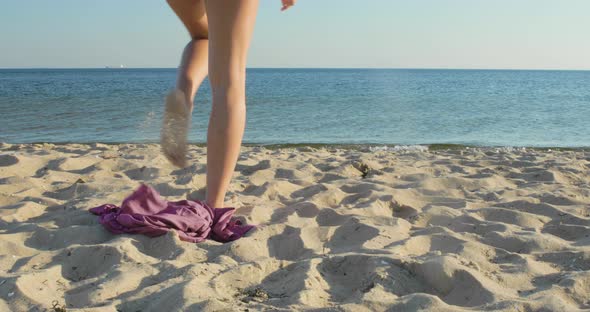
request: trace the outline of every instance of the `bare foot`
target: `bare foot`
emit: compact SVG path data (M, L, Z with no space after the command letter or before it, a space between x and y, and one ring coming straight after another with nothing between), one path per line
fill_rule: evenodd
M167 95L165 108L161 132L161 150L168 160L174 165L182 168L186 166L187 140L191 117L191 112L186 102L186 97L182 91L175 89Z

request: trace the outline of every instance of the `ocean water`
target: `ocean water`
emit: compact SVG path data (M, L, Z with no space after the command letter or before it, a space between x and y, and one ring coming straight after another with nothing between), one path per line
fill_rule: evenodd
M247 80L247 120L244 143L274 144L279 143L376 144L461 144L481 146L521 146L590 147L590 71L436 70L412 69L249 69ZM19 143L40 142L158 142L164 95L174 84L176 69L2 69L0 73L0 142ZM201 143L206 142L207 123L211 109L209 84L205 81L197 96L189 141Z

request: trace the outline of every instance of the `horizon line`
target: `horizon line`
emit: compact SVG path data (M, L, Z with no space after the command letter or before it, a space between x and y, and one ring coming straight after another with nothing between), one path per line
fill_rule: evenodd
M247 67L247 69L325 69L346 70L350 69L387 70L478 70L482 71L486 70L493 71L590 71L590 68L581 69L561 68L484 68L438 67ZM0 67L0 70L60 70L93 69L106 69L115 70L138 69L177 69L177 67L111 67L105 66L103 67Z

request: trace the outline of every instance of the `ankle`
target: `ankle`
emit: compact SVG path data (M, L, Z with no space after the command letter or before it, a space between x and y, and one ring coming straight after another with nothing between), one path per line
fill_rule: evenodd
M192 98L189 96L187 96L186 99L185 105L186 104L189 111L192 112L192 111L194 107L194 98Z
M183 94L184 98L184 103L189 110L190 111L192 111L193 107L194 96L191 96L185 88L182 88L176 87L176 90L180 91Z
M206 202L208 206L215 209L216 208L224 208L223 203L207 202Z

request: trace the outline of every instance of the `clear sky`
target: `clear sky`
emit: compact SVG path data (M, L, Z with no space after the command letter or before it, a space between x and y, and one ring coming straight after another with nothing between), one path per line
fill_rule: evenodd
M590 0L299 0L297 5L286 12L279 12L280 0L260 0L261 4L248 62L248 67L370 67L393 68L503 68L526 69L590 69ZM100 67L123 64L129 67L177 67L180 52L188 40L188 34L163 0L108 0L92 1L70 0L6 0L0 4L0 68L27 67Z

